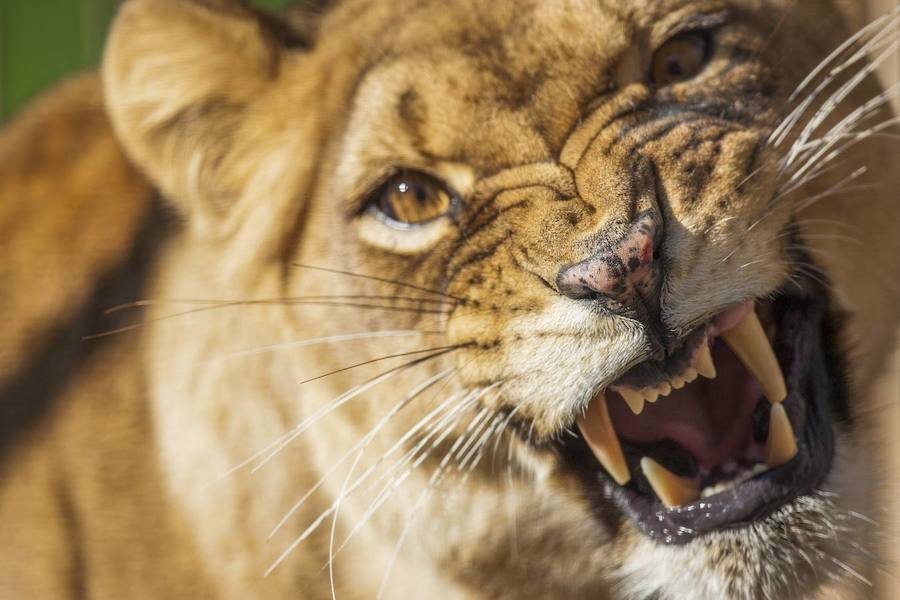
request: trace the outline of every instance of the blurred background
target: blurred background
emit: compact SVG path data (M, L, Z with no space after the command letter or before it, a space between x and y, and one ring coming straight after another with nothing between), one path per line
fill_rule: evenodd
M63 76L89 68L97 64L102 51L106 32L110 21L120 0L0 0L0 120L5 120L32 97ZM253 4L268 10L279 10L293 0L253 0Z
M68 74L92 68L99 61L108 25L120 0L0 0L0 121L8 119L31 98ZM893 559L870 575L875 585L873 597L888 599L900 599L900 352L891 359L892 368L881 384L878 405L884 408L883 431L877 433L885 442L884 481L889 482L879 500L876 518L884 535L883 542ZM849 4L865 3L869 19L900 4L900 0L844 0ZM900 55L883 67L882 76L886 82L900 81ZM266 10L276 11L297 0L252 0L254 4Z

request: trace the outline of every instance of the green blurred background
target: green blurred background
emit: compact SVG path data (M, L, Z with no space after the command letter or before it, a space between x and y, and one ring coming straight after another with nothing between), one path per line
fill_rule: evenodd
M61 77L96 65L102 52L104 37L119 0L0 0L0 121L9 116L37 93L45 89ZM269 10L277 10L288 4L292 0L254 0L254 4Z

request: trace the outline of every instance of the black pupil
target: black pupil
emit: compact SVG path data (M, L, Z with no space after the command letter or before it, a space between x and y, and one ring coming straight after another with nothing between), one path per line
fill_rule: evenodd
M667 62L666 67L667 72L673 77L679 77L684 76L685 70L682 65L682 56L673 56L668 58Z
M428 199L428 195L424 186L409 182L401 182L398 186L398 190L401 194L405 195L412 192L415 198L419 204L424 205Z

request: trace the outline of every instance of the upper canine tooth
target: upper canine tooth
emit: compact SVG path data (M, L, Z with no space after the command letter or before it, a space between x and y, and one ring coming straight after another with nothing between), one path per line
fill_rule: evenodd
M605 395L601 392L590 404L585 415L577 417L577 424L588 445L600 463L619 485L625 485L631 478L630 471L625 460L621 446L610 418Z
M697 485L692 481L676 475L649 457L643 457L640 462L644 474L653 489L664 505L669 508L683 505L694 501L700 498L700 491Z
M636 416L643 412L645 401L644 397L642 393L625 387L617 387L616 390L622 397L625 400L629 407Z
M782 404L775 404L771 409L768 438L764 449L766 462L769 467L773 468L783 465L792 459L797 453L797 443L791 423Z
M735 327L720 335L738 357L748 370L761 385L768 400L773 404L782 402L788 396L781 368L755 311L751 310Z
M699 374L708 379L714 379L717 375L715 366L708 343L704 341L699 349L695 358L693 367Z

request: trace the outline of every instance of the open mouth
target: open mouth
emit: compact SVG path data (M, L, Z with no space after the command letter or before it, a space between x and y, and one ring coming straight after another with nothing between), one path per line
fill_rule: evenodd
M562 455L583 481L588 497L599 502L608 497L649 536L664 543L681 544L707 532L750 524L820 485L830 470L833 454L832 410L844 406L842 370L829 349L835 347L823 290L807 288L803 293L781 294L774 300L734 305L684 339L681 349L662 362L647 362L635 367L593 399L585 415L578 418L579 436L562 441Z

